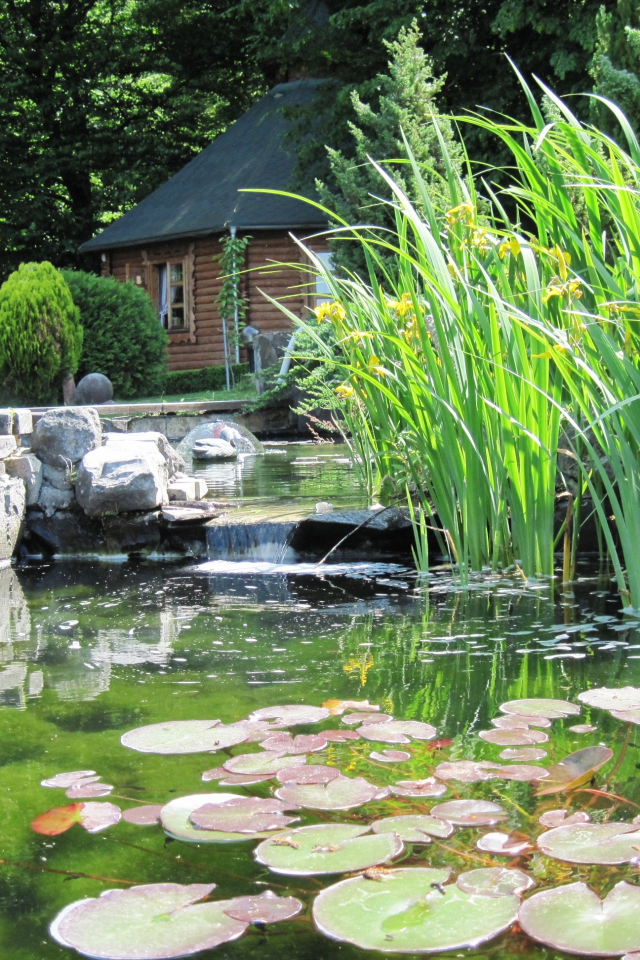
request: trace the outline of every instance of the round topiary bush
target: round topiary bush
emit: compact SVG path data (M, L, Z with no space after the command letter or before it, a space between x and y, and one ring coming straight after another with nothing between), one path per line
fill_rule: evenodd
M3 394L8 401L29 404L46 404L60 401L62 382L77 371L82 346L83 332L79 320L79 313L67 284L50 262L22 264L0 287L0 378Z
M79 271L63 270L62 275L70 288L73 299L80 312L80 321L84 329L84 345L78 371L79 376L97 372L109 377L113 385L115 399L126 399L151 395L163 391L166 378L166 358L168 338L145 291L130 282L123 283L116 280Z

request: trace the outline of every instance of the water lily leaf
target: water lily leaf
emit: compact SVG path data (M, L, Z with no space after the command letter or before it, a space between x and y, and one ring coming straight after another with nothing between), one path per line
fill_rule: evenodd
M293 897L280 897L268 890L258 896L237 897L230 901L224 912L234 919L247 923L271 923L289 919L297 915L303 908L302 902Z
M446 838L452 835L454 828L450 822L427 815L400 815L386 818L376 821L371 825L374 833L396 832L404 842L421 843L431 843L431 837Z
M640 850L640 829L637 824L610 822L605 824L575 823L554 828L543 833L537 840L538 846L542 852L556 859L573 863L612 865L628 862L639 856Z
M548 795L573 789L591 780L593 774L613 757L613 753L608 747L598 746L585 748L568 755L563 761L547 769L547 776L538 791L539 796Z
M382 752L374 751L369 754L369 757L375 761L387 763L395 763L404 762L411 759L411 754L404 751L394 750L383 750Z
M628 686L621 688L610 688L604 687L582 692L578 696L578 700L590 706L611 711L634 711L640 709L640 689Z
M80 824L90 833L97 833L117 823L121 818L122 812L119 806L109 802L84 802L80 818Z
M519 764L521 765L514 765L502 766L499 776L502 779L521 782L545 779L548 775L547 770L529 765Z
M193 812L208 803L213 804L223 804L230 799L243 799L239 795L230 793L217 793L215 794L200 794L177 798L171 801L162 808L160 816L162 826L167 834L176 839L188 842L203 843L212 843L242 841L250 840L257 835L239 832L217 831L205 831L197 829L190 821L190 817ZM262 832L256 836L265 836Z
M328 742L346 742L349 740L356 740L361 738L360 734L356 731L352 730L323 730L322 735Z
M434 738L437 732L436 728L429 724L417 721L404 721L393 720L380 724L364 724L357 730L364 739L387 743L409 743L411 738L421 740L430 740Z
M225 786L237 786L235 785L246 786L264 782L272 779L272 775L268 774L258 775L227 774L224 778L220 780L220 785Z
M358 700L339 700L334 699L323 702L322 707L327 708L332 716L339 716L344 713L347 709L352 709L361 711L372 712L379 711L380 707L377 705L370 704L368 700L356 701Z
M530 726L547 728L551 726L551 720L543 717L533 717L513 715L508 714L491 720L493 726L500 729L526 729Z
M500 758L504 760L519 761L536 761L542 759L547 756L547 751L539 748L532 747L514 748L507 748L500 753Z
M290 767L297 767L306 763L306 755L299 755L287 756L279 753L266 751L262 753L243 754L226 760L223 765L229 773L238 774L257 774L274 776L280 770Z
M492 832L486 834L477 841L476 846L479 850L495 854L509 856L517 856L532 846L527 842L521 842L513 841L509 835L499 832Z
M394 719L391 715L380 713L369 713L359 712L346 715L342 717L342 723L355 726L361 724L369 724L386 723Z
M190 721L169 721L141 727L128 732L121 737L121 744L139 752L165 754L184 754L211 751L222 749L244 742L249 735L246 725L240 724L223 725L218 721L194 720Z
M129 809L122 812L122 818L127 822L138 825L151 825L159 822L162 805L144 805L142 806Z
M211 769L204 772L203 773L201 778L203 782L209 782L223 779L228 773L224 767L217 767Z
M636 724L640 724L640 708L632 710L610 710L612 716L622 721Z
M126 890L107 890L100 897L78 901L65 908L56 918L51 927L51 935L64 946L70 947L87 956L106 960L166 960L196 953L238 938L247 929L247 923L231 918L224 910L234 901L199 902L212 891L214 884L195 884L187 886L170 883L136 886Z
M551 719L580 714L580 707L567 701L551 699L535 699L528 699L509 701L501 705L500 709L503 713L531 717L541 717Z
M385 872L380 880L356 877L341 881L323 890L314 902L313 917L319 930L331 938L353 944L363 949L403 953L436 953L478 945L491 939L510 927L516 919L519 901L515 896L479 897L468 894L454 884L443 887L449 871L423 868L402 868Z
M529 729L521 729L494 729L479 732L480 738L491 743L503 746L511 746L530 745L548 741L548 735L542 731Z
M105 796L111 793L113 789L113 785L111 785L95 781L90 783L85 780L74 783L66 792L66 796L71 799L91 798Z
M622 881L611 890L603 901L585 883L574 883L536 893L521 906L518 919L521 926L529 937L564 952L592 957L609 957L640 949L640 888Z
M344 810L358 807L374 799L378 791L377 787L363 778L353 778L339 777L325 783L309 784L289 783L277 789L275 793L276 797L288 803L292 803L304 808L327 810Z
M327 708L304 705L286 705L261 708L253 712L249 717L249 721L264 720L278 720L286 725L308 724L322 721L330 716L330 712Z
M294 783L295 784L316 784L327 783L338 778L342 775L338 769L332 767L310 764L310 765L288 768L280 770L276 776L279 781L284 784Z
M294 737L284 732L278 735L269 737L262 742L262 748L266 751L275 752L285 754L303 754L309 752L317 752L325 749L327 745L327 740L321 735L298 735Z
M501 765L483 761L478 762L477 761L453 761L440 763L435 769L435 776L443 780L451 779L462 782L473 783L490 780L500 775L496 772L502 769Z
M259 832L265 832L277 829L284 829L298 818L283 816L283 811L289 807L279 800L248 797L229 800L223 803L207 803L193 811L189 818L192 824L200 830L245 833L254 835Z
M446 785L437 781L434 777L431 777L420 780L402 780L390 786L391 792L399 796L412 797L436 797L444 795L447 791Z
M585 811L578 811L571 815L567 816L568 811L565 809L549 810L541 815L538 822L542 825L548 828L554 828L563 825L563 826L571 824L590 822L590 815Z
M576 724L568 728L570 731L579 734L584 734L596 731L597 727L593 725L589 724ZM640 712L639 714L639 718L637 722L640 722ZM614 717L617 712L613 712Z
M396 833L370 834L368 826L355 826L344 824L322 824L298 828L286 833L282 833L259 844L254 853L257 861L278 873L306 876L331 873L343 873L361 870L381 864L400 854L405 847Z
M457 884L461 890L471 894L492 897L498 897L512 894L518 895L535 885L534 880L520 870L497 867L490 867L471 870L458 875Z
M41 781L41 787L61 788L65 789L80 781L84 781L86 783L98 781L101 777L92 770L86 770L82 771L77 771L61 773L51 778Z
M498 804L490 801L476 800L452 800L434 806L431 811L432 816L447 820L453 824L469 826L495 823L508 818L505 810Z
M64 807L54 808L40 815L33 820L31 825L33 830L38 833L48 836L54 836L65 832L76 823L80 822L80 817L85 803L77 803Z

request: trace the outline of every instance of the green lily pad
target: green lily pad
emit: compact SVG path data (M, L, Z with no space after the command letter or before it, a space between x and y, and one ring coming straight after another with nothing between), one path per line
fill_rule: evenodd
M50 928L51 936L63 946L73 948L83 955L104 960L169 960L213 948L218 945L236 939L244 933L249 924L233 919L224 910L233 901L199 902L211 892L216 884L196 884L184 886L172 882L133 887L125 890L107 890L100 897L81 900L69 905L56 918Z
M476 800L452 800L434 806L431 811L432 816L447 820L455 825L470 826L492 824L506 819L507 815L504 809L498 804L490 801Z
M433 777L429 777L421 780L403 780L391 785L389 789L395 795L416 798L438 797L444 795L448 789L444 783L440 783Z
M546 769L546 776L538 791L539 796L549 795L574 789L591 780L593 774L613 757L613 752L607 747L598 745L591 747L585 748L568 755L561 762Z
M363 949L402 953L435 953L475 946L490 940L511 926L517 917L519 899L512 895L497 897L475 896L465 892L453 883L443 887L449 871L423 868L402 868L387 871L377 880L359 877L344 880L321 891L314 904L313 917L319 930L333 939L350 943Z
M640 888L622 881L617 884L602 901L586 884L579 882L535 894L521 906L518 918L521 927L528 936L557 950L590 957L609 957L640 949Z
M500 709L503 713L529 717L541 717L551 719L580 714L580 707L567 701L561 700L536 698L510 701L501 705Z
M244 841L267 835L263 832L258 833L230 832L198 829L190 821L191 814L206 804L219 804L223 805L225 801L245 799L236 794L228 793L216 793L214 794L198 794L177 798L171 801L162 808L160 815L161 824L168 835L176 839L188 842L201 843L208 843Z
M534 880L520 870L497 867L488 868L480 868L464 872L458 876L457 881L459 888L465 892L472 894L491 897L498 897L512 894L518 895L535 885Z
M376 821L371 825L374 833L396 832L404 842L419 843L430 843L432 836L443 838L451 836L454 830L453 826L450 822L427 815L402 815L386 818Z
M554 828L542 834L538 839L538 846L542 852L556 859L573 863L612 865L629 862L640 855L640 827L636 824L610 822L604 824L574 823Z
M193 720L191 721L170 721L139 727L124 734L121 738L122 745L139 752L165 754L185 754L212 751L229 747L245 741L249 735L248 726L241 723L225 725L217 721Z
M294 804L304 808L324 810L345 810L358 807L374 799L378 792L378 788L363 778L353 778L340 777L325 783L309 784L289 783L277 789L274 796L288 804Z
M236 832L255 835L259 832L267 832L284 829L299 818L282 815L290 806L278 800L253 797L241 797L236 799L230 799L223 803L207 803L195 810L190 816L191 823L200 830L232 833Z
M396 833L370 834L368 826L353 826L345 824L322 824L298 828L261 842L253 853L257 861L278 873L305 876L334 873L344 873L362 870L384 863L400 854L405 847Z

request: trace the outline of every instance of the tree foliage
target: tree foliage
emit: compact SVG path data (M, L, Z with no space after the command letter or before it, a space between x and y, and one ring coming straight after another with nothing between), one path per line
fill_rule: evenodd
M615 10L607 11L602 7L597 18L598 38L597 47L592 66L595 93L614 101L623 109L636 132L640 131L640 4L635 0L619 0ZM592 116L599 127L617 134L617 126L609 110L597 101L592 104Z
M77 371L83 339L83 331L79 321L79 312L73 301L68 285L50 262L22 264L5 282L0 289L0 379L7 394L15 401L42 404L59 401L62 382Z

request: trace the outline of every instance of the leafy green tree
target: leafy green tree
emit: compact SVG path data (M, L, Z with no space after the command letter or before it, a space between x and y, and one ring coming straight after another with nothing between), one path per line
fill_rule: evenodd
M594 81L594 92L617 103L624 111L636 131L640 132L640 4L635 0L619 0L616 9L611 11L601 8L597 17L598 41L592 67L592 74ZM592 105L592 114L595 124L614 134L619 133L617 123L609 110L601 103L594 101Z
M423 207L420 189L408 163L403 134L419 167L433 207L440 210L447 196L446 173L440 137L445 144L447 153L458 173L462 173L463 153L455 138L450 120L440 115L435 104L435 97L442 89L446 79L434 77L431 61L420 47L420 33L415 20L409 29L401 28L397 40L386 43L391 59L388 65L388 72L375 77L379 93L377 110L362 101L355 91L352 95L352 103L358 123L349 122L349 130L354 142L353 157L329 147L330 175L326 182L317 182L318 191L323 204L348 224L371 225L394 231L395 215L389 203L393 198L391 190L368 160L369 156L389 173L418 209ZM361 244L342 239L332 241L333 259L337 266L354 272L365 268Z
M7 394L14 400L30 403L46 403L58 401L62 382L77 371L83 340L83 331L79 321L79 312L73 301L68 285L50 262L22 264L0 287L0 379Z

